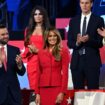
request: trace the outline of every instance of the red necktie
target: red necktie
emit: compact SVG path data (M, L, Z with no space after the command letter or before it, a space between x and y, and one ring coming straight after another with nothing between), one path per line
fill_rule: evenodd
M2 53L2 57L5 70L7 71L7 58L6 60L7 56L6 58L6 52L4 51L4 47L1 48Z

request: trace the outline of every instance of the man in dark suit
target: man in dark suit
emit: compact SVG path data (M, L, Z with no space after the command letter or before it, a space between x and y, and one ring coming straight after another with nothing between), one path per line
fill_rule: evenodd
M25 67L23 65L21 58L19 54L20 53L19 48L15 47L12 46L7 44L7 43L9 39L8 31L6 27L5 26L5 25L0 24L0 105L21 105L22 103L21 98L21 94L19 82L17 77L17 73L22 76L25 72Z
M98 89L99 87L99 78L101 62L99 50L102 46L102 37L97 33L97 29L104 26L104 22L102 18L95 15L91 12L91 8L93 4L93 0L80 0L80 4L81 10L82 12L80 16L77 16L73 18L70 22L70 25L68 35L68 47L73 49L73 52L71 62L71 68L72 78L74 86L74 89L84 89L85 82L87 84L87 88L90 89Z

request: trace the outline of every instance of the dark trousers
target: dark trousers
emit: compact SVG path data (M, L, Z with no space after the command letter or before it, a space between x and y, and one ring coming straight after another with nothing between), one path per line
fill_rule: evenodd
M20 101L19 103L18 101L14 99L14 97L11 93L10 89L8 87L7 97L4 103L0 104L1 105L22 105Z
M85 88L85 84L86 85L88 89L98 89L99 87L99 80L100 68L88 68L86 64L85 54L84 56L83 54L80 58L78 64L79 62L77 69L75 70L76 69L72 70L71 69L72 77L73 81L74 89L84 89Z

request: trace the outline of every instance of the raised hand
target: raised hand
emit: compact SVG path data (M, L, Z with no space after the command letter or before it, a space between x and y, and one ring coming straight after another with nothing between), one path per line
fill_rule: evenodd
M15 60L16 60L17 65L20 70L22 67L22 57L19 55L17 55Z
M33 44L32 44L28 45L28 46L30 53L38 53L38 48Z
M98 33L99 34L103 37L105 37L105 28L102 27L101 29L99 28L97 29Z

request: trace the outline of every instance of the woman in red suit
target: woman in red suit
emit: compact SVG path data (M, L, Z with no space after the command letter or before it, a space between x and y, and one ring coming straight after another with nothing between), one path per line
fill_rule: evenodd
M27 72L29 81L30 89L34 90L36 89L35 85L36 87L36 79L37 63L38 63L37 56L38 51L43 47L43 42L44 34L43 34L46 29L50 26L49 21L46 10L42 7L38 6L36 6L32 11L29 21L29 25L27 27L25 31L25 42L24 40L25 50L23 54L22 53L22 58L27 58Z
M38 75L38 81L37 88L38 86L36 93L36 100L35 100L37 105L55 105L57 104L62 105L63 103L64 96L66 93L67 89L68 77L68 73L69 57L69 53L67 49L62 47L61 44L61 37L59 32L55 28L51 28L45 33L46 35L44 49L40 50L38 54L39 66L39 70L37 71Z

